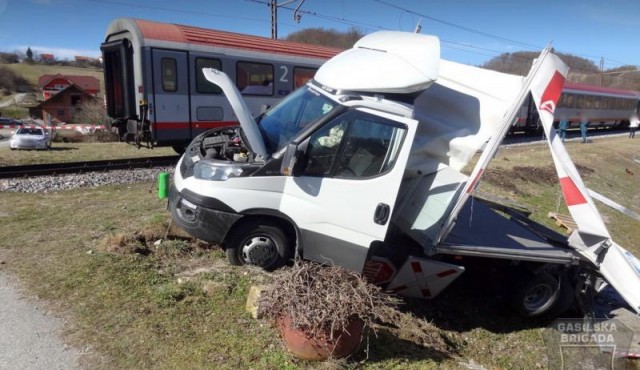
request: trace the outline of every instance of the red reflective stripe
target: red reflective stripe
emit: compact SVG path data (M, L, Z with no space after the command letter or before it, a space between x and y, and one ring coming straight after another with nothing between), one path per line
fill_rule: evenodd
M554 110L562 92L563 86L564 86L565 78L562 74L557 71L556 70L542 95L540 105L540 109L547 110L548 112L553 114ZM547 103L552 102L552 105Z
M484 171L484 168L482 168L478 173L467 190L467 193L471 193L477 185L478 182Z
M414 273L422 273L422 268L419 262L415 261L413 261L412 263L411 261L411 266Z
M561 187L567 206L571 206L576 205L583 204L587 203L586 199L571 178L567 177L559 179Z
M451 269L439 273L436 275L440 278L442 278L456 273L456 270Z

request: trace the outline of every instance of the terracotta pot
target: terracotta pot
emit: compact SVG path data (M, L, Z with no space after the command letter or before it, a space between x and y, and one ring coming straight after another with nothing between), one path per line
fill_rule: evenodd
M361 343L364 324L362 320L358 319L353 320L349 323L345 332L339 333L334 333L332 341L329 333L324 334L314 337L309 336L306 332L293 327L290 316L278 318L276 321L277 326L286 347L293 355L301 359L315 361L328 359L329 357L336 358L343 358L349 356L357 350Z

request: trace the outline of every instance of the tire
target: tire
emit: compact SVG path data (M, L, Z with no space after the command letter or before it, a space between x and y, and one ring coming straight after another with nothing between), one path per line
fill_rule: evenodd
M565 312L572 306L574 297L574 291L569 280L564 272L555 276L547 272L541 272L537 274L524 274L519 277L512 287L509 298L509 302L513 309L522 316L528 318L545 316L546 317L555 317Z
M254 220L248 222L236 229L230 237L226 247L226 253L229 263L233 265L254 265L269 271L279 268L288 262L292 254L292 245L291 238L276 223L266 220Z

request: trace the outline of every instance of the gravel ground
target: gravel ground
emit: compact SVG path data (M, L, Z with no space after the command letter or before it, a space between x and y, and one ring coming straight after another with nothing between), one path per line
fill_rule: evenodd
M20 290L18 282L11 277L0 271L0 369L27 369L31 370L80 369L79 361L81 352L67 345L61 340L59 333L64 324L64 321L51 315L37 300L25 297Z
M106 172L93 172L82 174L74 174L54 176L44 176L21 179L0 179L0 192L5 192L45 193L82 187L96 187L105 185L126 184L156 180L160 172L164 171L172 174L175 168L151 168L151 169L117 170Z

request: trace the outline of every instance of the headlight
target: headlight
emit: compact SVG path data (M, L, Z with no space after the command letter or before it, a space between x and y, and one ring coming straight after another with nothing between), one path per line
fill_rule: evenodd
M194 164L194 176L196 179L200 179L212 181L225 181L232 177L237 177L241 175L243 171L242 168L235 165L230 165L218 163L213 163L206 160L200 160Z

